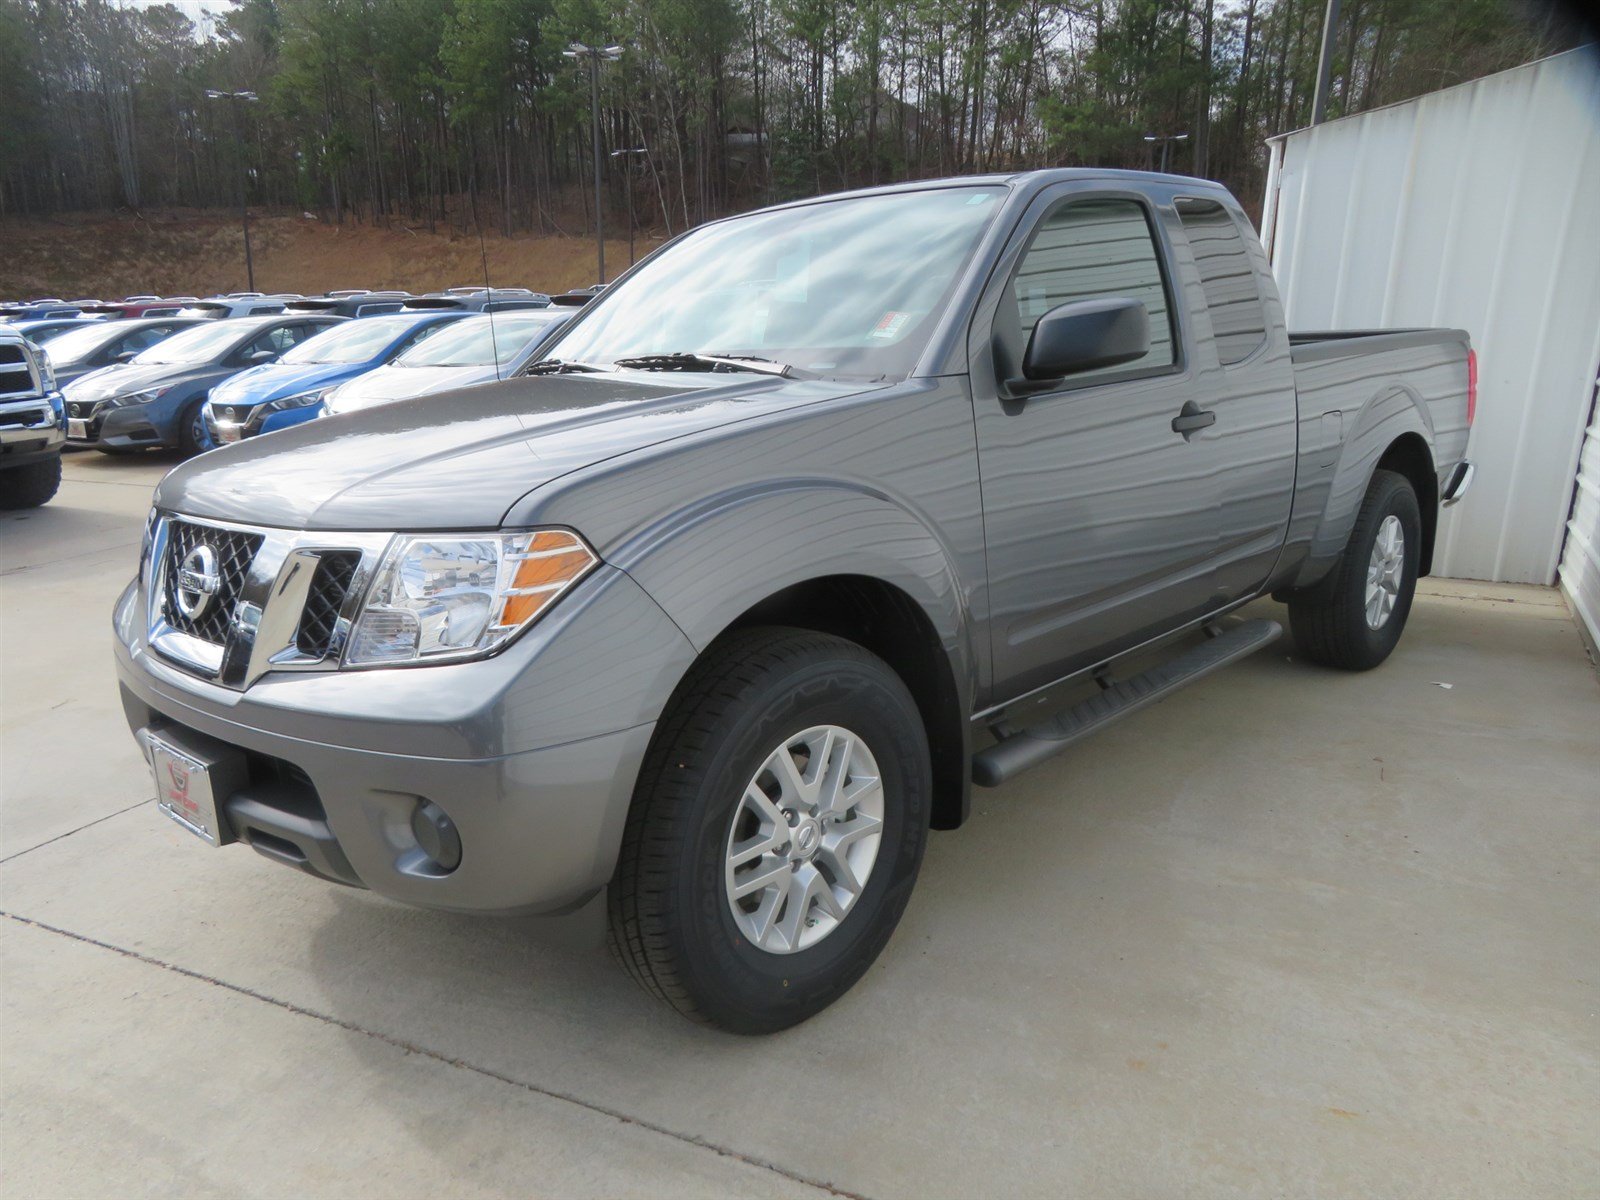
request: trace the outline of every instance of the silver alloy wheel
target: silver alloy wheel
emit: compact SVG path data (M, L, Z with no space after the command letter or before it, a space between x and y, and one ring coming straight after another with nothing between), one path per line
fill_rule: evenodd
M725 856L724 893L737 925L754 945L773 954L787 954L812 947L837 928L860 897L870 877L883 835L884 795L878 765L861 737L838 726L825 725L803 730L773 750L745 788L731 824Z
M1391 514L1385 518L1378 529L1367 568L1365 599L1365 615L1368 626L1375 630L1383 627L1389 619L1397 602L1404 571L1405 547L1403 527L1398 517Z

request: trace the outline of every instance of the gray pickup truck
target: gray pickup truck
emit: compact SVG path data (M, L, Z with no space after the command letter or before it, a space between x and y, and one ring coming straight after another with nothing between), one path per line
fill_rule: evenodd
M47 354L18 331L0 323L0 510L31 508L45 504L57 493L62 475L61 459L67 431L64 405Z
M1371 669L1393 650L1432 554L1439 511L1466 489L1474 371L1465 333L1441 330L1289 335L1266 260L1238 204L1216 184L1166 175L1060 170L910 184L795 203L702 226L664 246L599 296L521 378L324 420L207 454L174 470L158 488L138 572L115 608L117 663L126 713L153 766L161 808L212 846L241 840L275 861L412 904L479 912L568 911L607 887L612 948L642 986L690 1017L741 1032L773 1031L814 1015L857 981L890 937L917 877L928 831L963 824L973 783L995 787L1103 725L1275 640L1278 623L1228 614L1267 594L1284 602L1303 658L1337 668Z

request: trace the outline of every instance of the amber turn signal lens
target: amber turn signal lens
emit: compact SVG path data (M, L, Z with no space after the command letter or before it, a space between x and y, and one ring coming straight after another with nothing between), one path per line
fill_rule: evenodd
M501 627L518 627L529 621L596 564L597 559L584 543L573 534L557 530L545 530L534 535L524 550L512 553L509 557L515 564L498 623Z

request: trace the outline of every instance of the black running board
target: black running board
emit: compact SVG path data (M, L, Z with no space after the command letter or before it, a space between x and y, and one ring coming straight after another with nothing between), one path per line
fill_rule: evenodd
M1277 621L1257 618L1228 627L1212 626L1207 641L1142 673L1119 682L1110 682L1102 675L1102 691L1040 725L1008 734L994 745L973 755L972 780L981 786L994 787L1057 754L1079 740L1122 717L1162 700L1177 690L1276 641L1284 631Z

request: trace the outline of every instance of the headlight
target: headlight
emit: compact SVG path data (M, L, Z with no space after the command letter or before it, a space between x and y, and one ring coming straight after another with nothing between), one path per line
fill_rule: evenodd
M35 362L41 385L43 391L47 393L56 390L56 380L52 362L47 351L39 347L35 352Z
M599 560L578 535L558 528L505 534L398 535L387 550L356 622L345 658L348 665L376 665L457 660L491 654L520 633L597 564Z
M153 402L171 390L174 385L163 387L111 397L104 402L108 407L113 408L143 404Z
M271 412L282 411L310 406L319 403L331 388L316 390L281 398L270 402L267 406L267 411Z

